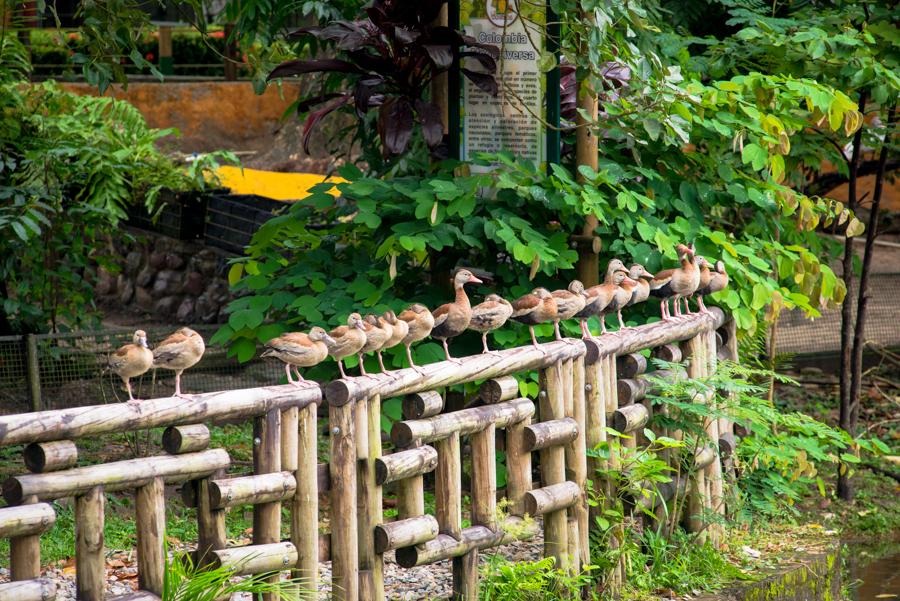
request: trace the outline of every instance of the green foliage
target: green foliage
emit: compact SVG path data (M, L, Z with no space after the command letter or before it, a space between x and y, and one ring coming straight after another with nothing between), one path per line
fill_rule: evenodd
M481 580L479 584L479 601L575 601L582 598L582 589L590 584L590 567L577 576L555 566L555 560L551 557L533 561L509 561L499 555L490 555L481 569Z
M302 579L269 580L270 574L260 574L238 579L234 577L234 569L222 567L213 569L199 568L193 564L190 553L183 553L167 559L162 601L213 601L223 598L229 598L236 593L248 593L255 597L270 593L273 599L280 601L296 598L298 591L304 590Z
M135 107L117 99L80 96L65 91L52 82L27 86L22 78L27 71L18 42L7 36L0 47L0 97L4 109L0 115L0 272L4 295L2 314L5 318L4 330L37 332L81 325L92 320L94 265L116 270L105 250L107 235L122 235L118 228L129 206L142 205L152 214L162 188L181 190L204 187L204 175L199 167L187 174L155 146L162 138L178 132L150 128ZM198 164L209 167L209 159Z

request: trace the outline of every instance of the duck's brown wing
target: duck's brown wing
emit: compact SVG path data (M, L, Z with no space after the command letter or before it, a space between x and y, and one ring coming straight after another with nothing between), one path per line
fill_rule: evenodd
M500 327L509 318L510 312L510 308L502 303L492 301L488 301L478 305L473 308L470 322L470 328L480 331L487 329L494 329Z
M190 337L184 335L176 332L164 340L153 350L154 365L164 365L187 353L193 352Z
M124 345L115 351L113 354L109 355L108 360L109 367L114 371L119 369L128 362L130 347L134 345Z
M513 310L512 315L513 319L522 316L534 311L541 304L542 300L538 297L529 293L517 299L512 304Z
M448 319L453 308L453 303L443 304L432 312L432 316L434 317L434 322L433 329L437 329Z

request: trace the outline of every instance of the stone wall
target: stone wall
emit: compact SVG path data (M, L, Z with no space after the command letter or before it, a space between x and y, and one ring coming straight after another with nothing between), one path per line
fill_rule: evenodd
M155 321L183 324L200 323L216 323L225 321L224 307L232 297L226 278L229 255L198 243L173 239L160 234L136 230L127 230L129 236L113 242L116 254L120 258L118 273L99 268L95 290L100 305L107 310L146 316Z

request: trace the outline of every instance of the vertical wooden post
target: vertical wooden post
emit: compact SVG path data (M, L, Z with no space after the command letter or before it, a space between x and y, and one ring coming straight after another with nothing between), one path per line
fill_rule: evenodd
M581 566L579 525L577 507L573 506L567 509L567 555L570 563L569 568L572 572L577 573ZM574 374L573 361L571 359L560 362L561 369L562 401L564 416L574 418ZM566 480L575 481L576 464L579 460L577 451L574 442L564 445L565 471Z
M281 432L280 436L281 450L281 471L296 471L298 459L299 411L299 407L291 407L281 411Z
M617 376L617 369L616 358L613 354L601 359L603 363L602 377L605 390L606 412L607 423L618 407ZM610 576L610 586L614 592L622 587L625 573L624 556L620 556L619 561ZM623 446L622 439L616 438L610 441L610 450L609 469L613 470L620 466L620 450ZM620 549L624 541L624 524L617 524L613 528L609 541L611 549ZM618 496L618 492L613 481L607 480L607 488L609 503L616 505L621 505Z
M32 412L38 412L43 410L41 392L40 369L37 336L33 334L26 335L26 353L27 369L31 406Z
M449 132L449 111L450 97L449 99L448 73L443 73L434 77L431 84L431 91L432 101L438 108L443 127L443 134L446 136ZM443 27L447 27L449 23L449 3L444 3L437 17L433 23L434 26Z
M317 466L318 462L317 435L317 404L311 403L298 412L298 436L297 453L294 468L297 487L292 502L291 538L298 552L298 560L294 576L303 579L303 586L310 591L306 599L311 601L317 598L318 562L318 489Z
M359 530L359 560L360 598L379 601L384 598L383 571L383 556L375 552L374 537L374 528L382 522L382 488L376 483L375 462L381 455L381 411L380 396L374 395L366 401L360 402L357 406L357 452L365 452L360 458L357 470L358 486Z
M688 519L689 531L699 533L698 542L706 541L709 533L702 519L702 513L708 509L708 484L706 476L706 468L697 470L692 480L688 502L689 517ZM684 342L682 346L683 356L688 359L687 376L692 379L699 379L706 376L706 340L702 333ZM696 398L692 402L702 402L702 399ZM708 433L709 424L705 424Z
M707 431L711 441L711 445L716 455L712 463L708 468L707 476L709 481L710 491L710 504L713 511L720 515L725 516L723 471L721 457L719 450L719 440L721 436L720 426L723 418L714 418L709 421ZM715 331L711 329L704 333L705 343L706 363L705 367L707 377L715 373L717 366ZM715 524L714 531L714 543L718 546L722 544L724 532L721 524ZM712 408L717 408L714 398Z
M573 509L578 525L578 544L581 563L578 570L591 563L590 558L589 535L589 517L587 501L587 446L586 442L587 420L585 385L585 366L583 357L579 357L573 360L572 385L573 417L578 425L578 436L566 447L567 461L572 472L570 479L578 485L583 494Z
M28 580L40 577L41 568L40 561L40 534L36 534L10 538L10 576L12 581ZM30 496L24 499L22 504L32 504L38 502L38 497Z
M174 72L174 66L172 42L172 27L169 25L160 25L158 32L158 57L159 71L164 75L172 75Z
M210 483L213 478L209 477L198 480L193 483L196 487L198 530L198 545L195 564L199 567L207 566L214 557L212 551L224 549L226 544L225 511L221 509L212 509L210 501Z
M166 559L165 528L166 527L164 485L162 478L157 477L147 484L136 489L135 518L137 530L138 585L140 589L162 596L164 583Z
M102 487L95 487L83 495L76 497L75 502L76 552L76 596L79 601L103 601L105 585L104 526L104 516L105 496Z
M578 82L578 94L577 101L579 110L576 119L576 162L578 166L585 166L596 172L598 168L599 148L598 139L593 127L598 118L598 96L588 80ZM581 242L578 246L579 259L577 265L578 278L587 287L599 284L599 257L591 242ZM590 214L585 217L585 221L582 231L582 240L591 240L599 223L596 215ZM585 23L593 22L593 16L586 12L583 17ZM588 49L583 47L583 55L587 55ZM578 172L579 182L585 178Z
M268 411L262 416L256 418L254 422L254 474L263 474L281 471L281 459L282 455L281 440L281 410L274 409ZM276 543L281 541L281 505L279 501L253 505L253 541L255 545ZM264 601L274 601L275 597L270 592L262 596ZM272 580L276 580L279 575L273 575Z
M541 376L543 386L539 395L540 415L541 422L565 418L563 392L562 365L559 361L542 371ZM568 551L568 529L566 509L550 512L544 515L544 556L555 557L557 568L569 570ZM551 446L540 451L541 477L543 486L565 482L565 449L561 446Z
M492 422L484 429L470 436L472 464L472 485L471 518L472 524L484 526L493 531L497 531L496 482L496 469L495 426ZM478 598L478 548L471 550L461 558L460 569L454 571L454 590L462 600L474 600Z
M331 508L332 516L340 516L339 520L332 520L331 547L333 600L338 601L359 601L358 560L358 525L356 508L357 486L356 474L357 454L355 439L354 409L355 403L351 402L343 405L329 405L330 447Z
M532 423L530 417L508 426L506 432L506 448L507 476L506 497L510 504L510 510L513 515L523 516L525 512L524 505L524 494L532 488L532 471L531 453L524 448L524 428Z
M438 462L436 470L435 510L440 532L460 539L462 514L461 505L461 462L460 437L457 431L448 437L434 443L438 454ZM469 599L465 596L471 591L473 578L477 588L477 556L474 568L469 554L452 559L453 585L453 599Z

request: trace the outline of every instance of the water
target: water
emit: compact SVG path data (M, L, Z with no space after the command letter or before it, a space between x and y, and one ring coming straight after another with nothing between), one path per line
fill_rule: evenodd
M851 585L850 600L855 601L900 601L900 542L891 542L887 546L858 543L845 545L843 549L846 582Z

